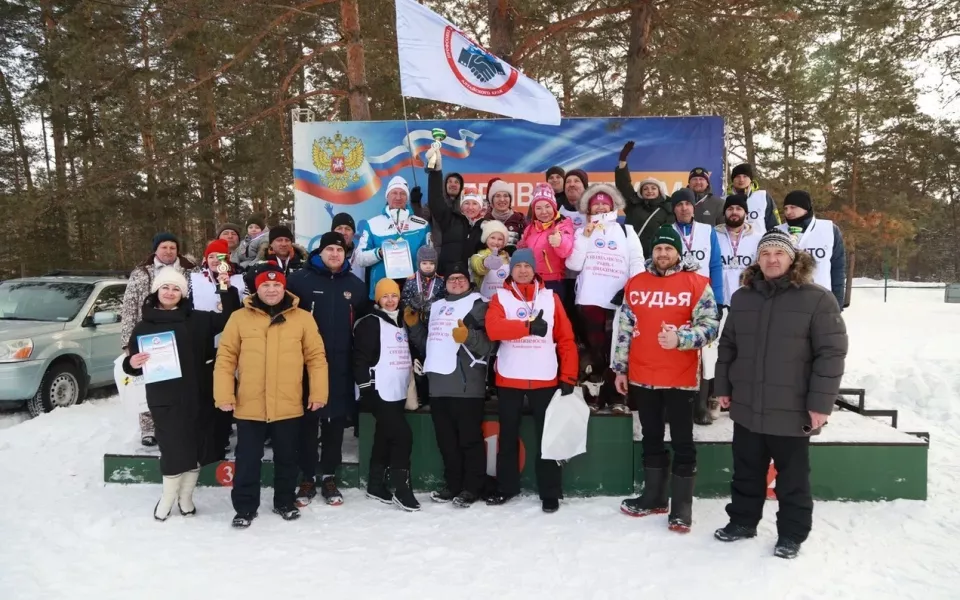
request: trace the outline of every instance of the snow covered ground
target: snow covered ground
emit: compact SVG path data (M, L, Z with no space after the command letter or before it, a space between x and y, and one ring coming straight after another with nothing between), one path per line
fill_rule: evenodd
M280 597L431 598L472 597L578 599L647 598L924 598L960 598L960 305L944 305L942 290L894 289L882 303L882 290L857 289L846 317L852 341L845 386L866 388L869 407L901 409L901 429L931 431L929 500L880 503L819 502L815 505L813 533L796 562L773 558L775 502L769 502L759 538L728 546L712 540L712 531L726 522L722 500L696 500L694 531L686 537L667 532L665 518L630 519L618 513L619 498L571 499L554 515L544 515L531 497L500 508L477 506L465 511L432 504L423 494L424 511L413 515L364 499L359 491L346 491L346 503L340 507L310 506L299 521L288 524L269 512L270 491L264 492L261 516L248 531L232 531L228 490L204 488L198 491L199 516L189 521L177 516L161 524L149 516L159 494L159 485L103 485L102 454L128 445L136 437L134 408L106 398L24 422L8 415L0 415L0 600L56 598L103 600L116 598L255 599Z

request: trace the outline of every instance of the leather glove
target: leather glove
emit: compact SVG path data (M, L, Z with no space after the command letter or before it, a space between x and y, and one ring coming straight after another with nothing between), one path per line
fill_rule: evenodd
M459 344L463 344L467 339L469 333L469 329L465 326L463 320L458 320L458 326L452 330L452 335L455 342Z
M422 191L420 186L415 186L411 191L411 204L421 204L423 196Z
M628 156L633 149L635 145L634 141L630 140L623 147L619 155L619 162L625 162Z
M417 325L420 319L418 312L409 306L404 308L403 315L403 319L405 324L409 327L413 327Z
M483 260L483 264L486 269L490 270L494 270L499 268L503 266L503 262L499 255L495 254L491 254Z
M570 395L574 393L574 386L571 384L565 382L561 382L559 388L560 386L561 395Z
M530 335L541 337L545 337L548 329L548 324L543 318L543 310L540 310L535 319L529 323L529 329Z

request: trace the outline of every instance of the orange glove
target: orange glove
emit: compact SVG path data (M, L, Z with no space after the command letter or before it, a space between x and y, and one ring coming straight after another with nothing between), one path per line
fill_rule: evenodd
M467 339L469 333L469 329L465 326L463 320L458 320L458 326L452 330L452 335L455 342L459 344L463 344Z
M408 327L412 327L416 326L419 321L419 315L415 310L410 307L406 307L403 312L403 319Z

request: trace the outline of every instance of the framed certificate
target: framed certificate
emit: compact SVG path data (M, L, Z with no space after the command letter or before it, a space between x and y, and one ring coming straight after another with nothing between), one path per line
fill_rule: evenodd
M414 274L413 264L409 245L407 241L402 238L395 240L389 240L385 241L382 247L382 254L385 270L385 276L390 279L406 279Z
M149 360L142 366L144 384L155 383L180 378L182 374L174 331L138 336L137 341L140 352L149 354Z

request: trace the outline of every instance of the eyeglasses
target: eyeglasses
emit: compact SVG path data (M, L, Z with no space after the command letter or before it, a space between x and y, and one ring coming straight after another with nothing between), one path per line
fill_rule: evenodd
M469 280L464 276L450 276L452 277L448 277L447 281L450 282L466 282Z

